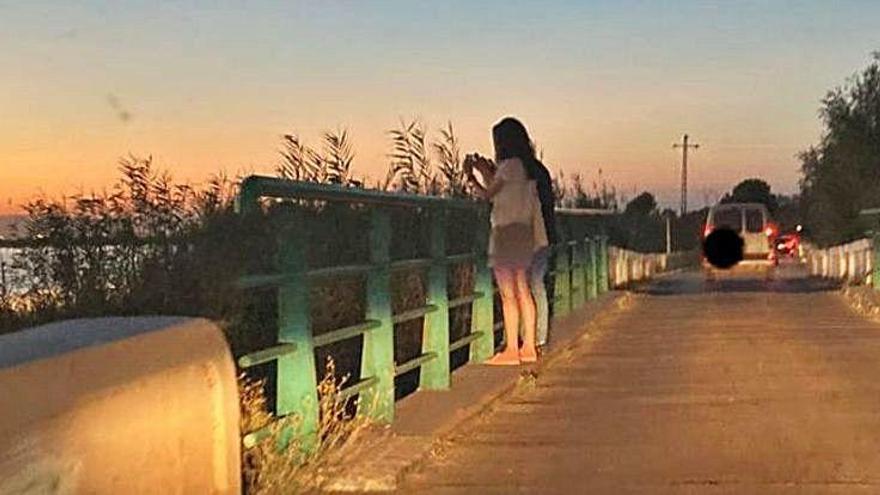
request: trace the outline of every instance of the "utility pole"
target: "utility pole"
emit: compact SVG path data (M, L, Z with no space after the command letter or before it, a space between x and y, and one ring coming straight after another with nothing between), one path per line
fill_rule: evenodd
M682 161L681 184L681 211L680 213L683 218L687 211L687 163L688 149L692 148L696 149L699 148L699 144L687 142L689 138L686 133L683 137L682 143L673 144L673 148L682 148Z

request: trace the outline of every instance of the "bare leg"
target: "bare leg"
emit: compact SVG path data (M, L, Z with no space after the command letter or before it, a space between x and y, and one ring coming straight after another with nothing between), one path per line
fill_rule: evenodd
M536 339L536 308L532 295L527 270L523 269L515 271L514 278L518 307L523 323L524 334L523 345L519 352L521 360L525 362L533 362L537 361Z
M501 297L503 310L505 334L505 348L485 363L492 365L520 365L520 360L518 348L518 332L520 317L517 301L513 271L506 269L495 269L495 275Z
M538 346L543 346L547 344L548 339L549 315L549 305L546 286L544 278L549 260L550 253L549 248L545 248L536 253L528 272L531 291L535 303L536 311L536 338Z

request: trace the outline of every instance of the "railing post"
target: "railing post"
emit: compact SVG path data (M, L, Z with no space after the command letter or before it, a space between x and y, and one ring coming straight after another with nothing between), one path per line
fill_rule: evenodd
M427 289L428 303L435 305L438 309L424 317L423 353L435 353L437 357L422 365L420 376L420 387L424 389L449 389L450 380L449 339L449 316L447 279L448 269L446 261L446 211L438 208L430 212L430 254L432 261L428 274L428 285Z
M609 289L608 253L608 237L603 235L598 237L599 247L599 275L598 282L599 293L606 293Z
M308 243L308 233L301 216L297 214L293 222L283 229L279 239L278 264L280 272L290 276L278 289L277 297L278 307L278 343L293 343L297 347L295 352L278 358L276 367L277 389L275 409L278 417L294 414L300 419L297 435L302 444L302 448L308 451L314 449L318 441L317 432L319 417L315 357L311 324L306 250ZM286 447L290 437L286 435L280 441L281 447Z
M563 316L569 313L571 309L571 285L570 272L569 249L568 241L562 241L554 247L556 251L554 271L554 293L553 310L554 316Z
M6 266L6 262L4 260L0 260L0 298L5 298L7 295Z
M613 286L618 274L617 260L619 253L614 252L609 249L607 254L608 258L609 273L608 274L609 285ZM599 293L602 294L601 279L602 275L601 274L602 263L601 256L602 256L601 251L598 252L599 270Z
M875 291L880 291L880 232L878 232L873 234L872 251L872 284Z
M572 243L571 288L571 306L573 310L582 307L586 298L586 281L585 277L586 271L586 259L585 252L586 248L584 240L578 240Z
M824 260L823 277L829 278L833 278L833 272L832 274L833 264L832 253L831 248L826 248L823 252Z
M371 213L369 238L371 270L368 275L366 289L367 319L380 321L380 326L364 334L361 373L362 378L374 377L378 380L375 385L361 394L358 412L380 422L390 423L394 416L394 330L392 318L390 279L390 261L391 224L389 212L382 208L374 208Z
M587 294L589 299L594 299L598 297L599 290L598 279L598 241L594 238L587 238L588 258L588 275Z
M820 253L820 261L821 269L820 273L821 277L826 278L829 276L829 253L827 249L823 249Z
M843 252L844 261L843 265L845 270L843 276L843 278L851 282L854 278L855 269L854 264L854 259L853 252L850 245L845 248Z
M250 215L259 209L259 198L256 190L256 183L253 177L248 177L242 181L239 189L239 193L235 199L234 208L237 214Z
M833 247L828 249L828 278L832 279L837 277L835 270L838 264L837 261L836 254Z
M634 263L635 259L632 252L627 250L623 252L623 256L627 263L623 265L626 271L626 283L628 284L632 283L635 277L636 271Z
M478 223L475 244L476 253L474 272L474 291L484 294L472 304L471 329L473 333L481 332L481 336L471 344L471 361L482 362L492 357L494 353L494 288L491 270L488 265L488 247L490 227L486 211L481 210L478 214Z
M840 269L840 259L839 254L836 248L831 248L831 259L832 265L830 270L831 274L831 278L837 279Z
M848 277L851 281L856 282L859 276L859 259L855 250L856 249L851 249L848 255L849 260L848 261Z

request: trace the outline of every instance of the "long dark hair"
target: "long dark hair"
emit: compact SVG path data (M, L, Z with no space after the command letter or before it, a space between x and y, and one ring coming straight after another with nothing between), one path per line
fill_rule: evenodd
M524 125L518 120L512 117L505 117L493 127L492 131L496 154L495 159L496 163L515 157L521 160L529 178L533 180L536 178L536 172L539 162L536 156L533 144Z

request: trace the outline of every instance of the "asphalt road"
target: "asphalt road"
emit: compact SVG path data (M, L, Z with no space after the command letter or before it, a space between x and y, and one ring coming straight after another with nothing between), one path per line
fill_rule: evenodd
M518 493L773 494L880 493L880 326L858 317L830 287L803 278L800 268L788 266L769 279L749 271L707 283L697 272L668 277L636 292L630 308L604 320L569 355L540 370L537 378L467 427L403 483L401 493L475 494Z

